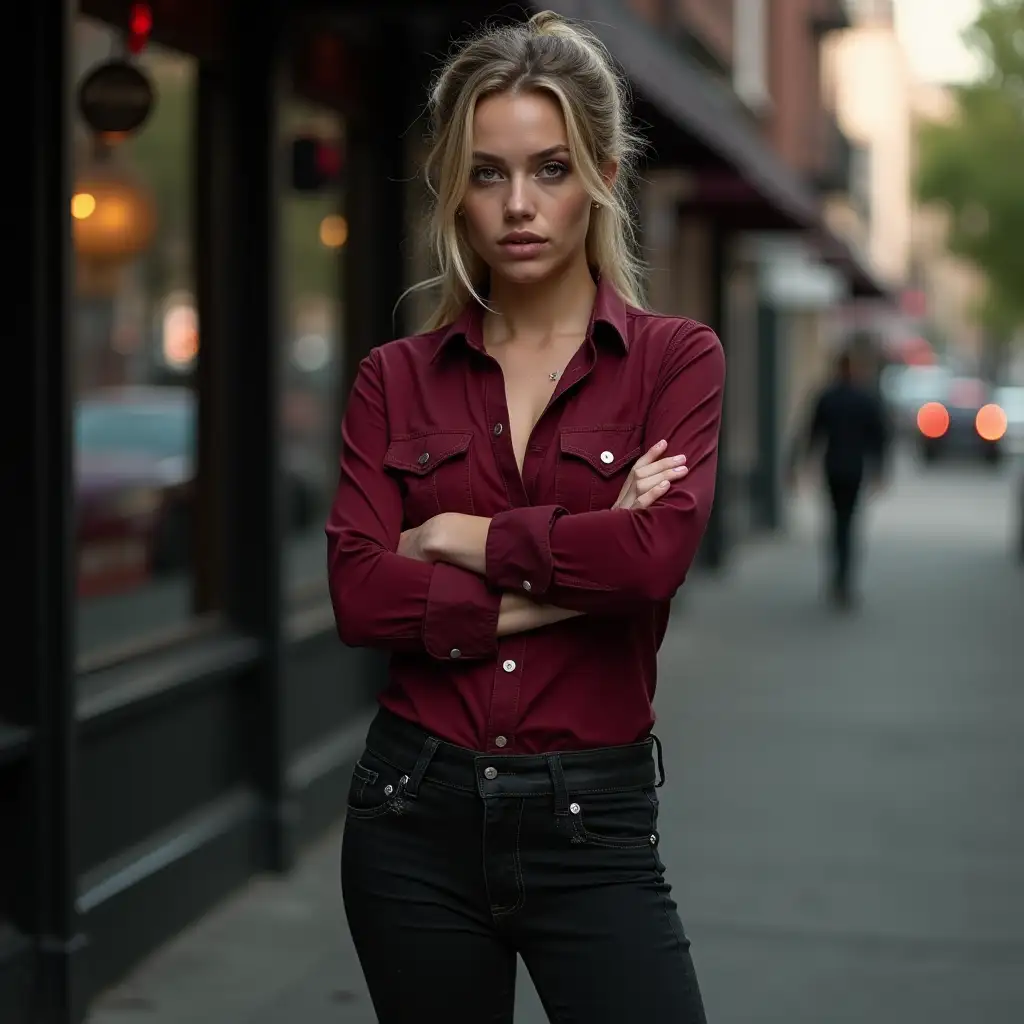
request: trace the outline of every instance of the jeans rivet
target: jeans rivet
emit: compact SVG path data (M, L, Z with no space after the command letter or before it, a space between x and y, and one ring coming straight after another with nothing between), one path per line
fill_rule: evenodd
M569 809L572 814L579 814L581 809L579 804L575 802L570 804Z
M394 792L394 788L391 784L387 784L384 789L385 795L390 796Z

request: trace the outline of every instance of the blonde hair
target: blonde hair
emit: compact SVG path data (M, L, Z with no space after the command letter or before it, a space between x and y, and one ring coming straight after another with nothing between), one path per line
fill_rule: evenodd
M545 91L557 101L564 117L572 163L597 207L593 209L586 243L588 263L630 304L642 307L645 270L637 256L630 190L640 143L628 124L628 94L624 77L617 70L607 49L591 31L545 10L523 23L489 28L462 45L440 73L430 93L431 147L423 170L433 199L430 232L438 275L411 287L409 292L438 287L440 295L424 329L433 330L454 320L471 297L483 302L479 290L486 278L486 266L470 247L459 224L458 212L469 184L472 156L472 123L477 104L482 97L505 92ZM601 176L601 166L610 162L618 164L618 173L610 187Z

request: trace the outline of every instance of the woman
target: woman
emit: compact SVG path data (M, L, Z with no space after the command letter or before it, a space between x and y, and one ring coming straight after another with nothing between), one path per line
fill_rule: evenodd
M725 364L718 338L702 325L641 310L640 267L630 253L627 171L634 152L622 85L605 50L590 33L547 13L472 40L449 62L432 93L434 144L427 171L436 199L433 228L440 267L440 302L426 333L377 347L361 365L345 415L339 489L327 524L330 584L339 633L346 643L390 650L390 680L352 780L342 857L342 879L347 918L380 1022L512 1022L516 953L522 956L552 1022L697 1022L705 1019L687 945L659 856L652 700L670 598L684 579L710 515Z

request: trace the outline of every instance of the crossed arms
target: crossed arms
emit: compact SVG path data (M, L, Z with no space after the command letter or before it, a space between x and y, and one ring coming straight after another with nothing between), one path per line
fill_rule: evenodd
M329 585L340 637L348 645L423 652L446 661L456 647L464 659L492 656L500 636L532 629L579 614L620 612L641 603L669 600L684 580L705 529L713 502L725 367L721 344L710 329L693 325L679 332L667 349L646 423L647 452L634 466L614 508L571 515L558 505L517 507L488 518L446 513L402 534L403 511L399 486L382 468L389 432L379 354L375 350L361 363L342 426L343 445L339 483L327 524ZM684 472L671 460L685 454Z

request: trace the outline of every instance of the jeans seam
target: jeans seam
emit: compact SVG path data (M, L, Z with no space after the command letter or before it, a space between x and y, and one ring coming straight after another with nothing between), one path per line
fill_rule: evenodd
M521 801L517 825L517 830L515 846L513 857L518 895L517 902L510 908L492 908L492 916L496 918L509 916L521 910L525 903L525 883L522 875L520 846L522 823L525 806L525 801Z

